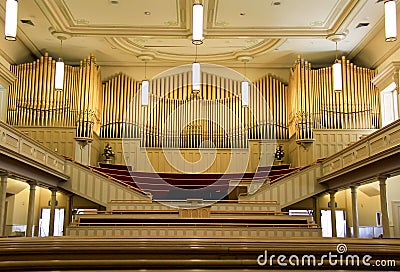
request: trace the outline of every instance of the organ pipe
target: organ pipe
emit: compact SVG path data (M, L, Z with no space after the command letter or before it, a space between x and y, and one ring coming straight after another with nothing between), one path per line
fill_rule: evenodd
M101 71L93 55L81 61L78 67L66 65L64 91L58 92L54 89L55 61L47 53L39 59L30 63L11 66L11 70L18 78L9 88L7 121L12 125L28 126L76 127L76 138L91 139L94 132L104 138L141 138L141 145L145 147L193 148L214 146L218 148L246 148L249 139L287 139L293 135L300 139L313 139L313 129L361 129L378 128L380 110L378 90L372 85L371 80L377 72L366 68L358 67L344 57L339 60L342 67L343 92L338 93L333 91L332 67L311 69L311 64L299 56L291 70L288 85L268 74L248 86L248 107L243 107L241 96L241 81L222 77L202 70L202 87L197 95L192 93L192 75L190 71L149 80L148 107L141 107L140 83L128 75L118 74L103 82L101 80Z

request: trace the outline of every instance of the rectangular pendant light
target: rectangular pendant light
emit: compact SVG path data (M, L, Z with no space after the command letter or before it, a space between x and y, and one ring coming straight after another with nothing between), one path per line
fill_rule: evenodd
M147 106L149 103L149 81L147 80L143 80L142 83L142 93L141 102L142 106Z
M392 0L387 0L384 2L385 12L385 29L386 41L388 42L392 42L397 40L397 30L396 9L396 1Z
M56 90L63 90L64 80L64 71L65 65L62 58L59 58L56 63L55 80L55 85L54 85Z
M17 25L18 3L18 1L16 0L8 0L6 1L5 22L5 39L9 41L16 41Z
M244 106L248 106L249 102L249 82L247 81L242 81L241 84L241 88L242 104Z
M333 75L333 85L334 91L338 92L342 91L342 70L341 63L337 61L336 60L332 67Z
M200 91L200 84L201 86L200 79L200 63L196 62L195 61L192 65L192 91L197 93L198 92Z
M192 19L193 17L192 26L192 43L198 45L202 44L203 42L203 5L199 4L195 4L194 3L193 8Z

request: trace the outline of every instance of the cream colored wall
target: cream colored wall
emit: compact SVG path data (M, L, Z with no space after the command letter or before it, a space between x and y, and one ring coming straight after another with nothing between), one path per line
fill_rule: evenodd
M95 166L97 166L99 161L103 160L102 159L101 155L103 152L103 151L105 144L103 147L103 142L95 133L91 144L91 148L90 165Z
M393 218L393 212L392 201L400 201L400 176L394 176L396 177L389 178L387 181L387 190L388 206L389 220L389 224L391 227L394 223Z
M0 40L0 63L6 65L18 63L22 63L26 62L33 61L34 59L31 52L23 43L20 39L15 40L17 41L9 42L3 38L1 39ZM4 29L4 25L3 16L1 21L0 19L0 29Z
M22 225L26 225L27 221L27 213L29 198L29 187L27 187L27 188L18 193L18 194L14 195L14 203L12 220L12 224Z

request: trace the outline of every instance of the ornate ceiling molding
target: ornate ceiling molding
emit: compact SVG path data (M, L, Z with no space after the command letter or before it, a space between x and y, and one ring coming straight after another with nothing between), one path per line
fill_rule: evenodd
M194 55L181 54L177 53L173 54L145 48L138 45L132 42L127 38L105 38L110 44L118 49L123 51L137 56L142 55L150 55L159 60L176 61L193 61ZM267 39L261 43L252 47L247 48L244 50L239 50L218 54L198 55L198 58L202 61L218 61L235 60L239 57L243 55L257 56L258 55L263 54L274 49L285 41L281 39Z

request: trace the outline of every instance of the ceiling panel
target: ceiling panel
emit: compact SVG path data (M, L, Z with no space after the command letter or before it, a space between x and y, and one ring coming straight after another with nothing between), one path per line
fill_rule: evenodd
M113 0L118 3L114 4L109 0L63 0L67 9L72 16L76 24L99 26L134 26L132 27L160 26L179 25L179 4L177 0L144 0ZM151 13L147 15L146 13Z
M238 0L217 0L215 9L216 13L214 26L218 27L241 28L255 27L256 28L278 28L301 29L313 27L324 27L330 21L330 17L335 14L335 9L342 6L343 2L349 2L338 0L282 0L278 1L272 0L250 0L246 1ZM281 3L276 6L277 2Z

